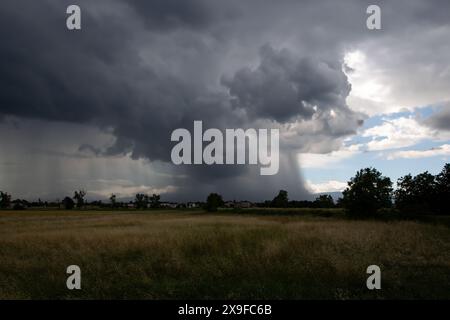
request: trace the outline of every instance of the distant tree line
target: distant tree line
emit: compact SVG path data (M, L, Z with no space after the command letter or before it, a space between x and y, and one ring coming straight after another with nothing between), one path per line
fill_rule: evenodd
M383 209L393 209L401 214L435 214L446 215L450 214L448 207L450 200L450 164L446 164L438 175L433 175L426 171L415 176L408 174L398 179L396 191L394 190L392 181L375 168L365 168L357 171L355 176L349 179L347 188L343 191L342 196L335 202L330 194L319 195L314 201L302 200L304 201L289 200L287 190L280 190L274 198L254 205L258 207L277 208L344 208L349 215L357 217L376 216ZM29 207L62 207L69 210L75 208L81 209L88 204L85 199L86 191L81 189L74 192L74 197L66 197L60 202L53 203L43 202L40 199L36 202L29 202L21 199L11 200L11 195L6 192L0 191L0 209L12 208L17 209L23 209ZM88 205L92 206L110 208L126 208L130 206L137 209L156 208L161 208L160 195L154 194L150 196L142 193L137 193L133 202L119 202L114 194L109 197L110 203L104 203L100 201L93 201ZM210 193L207 198L204 207L207 211L216 211L225 204L222 196L216 193Z
M160 195L154 194L151 197L146 194L139 193L135 195L134 201L125 202L121 202L117 200L117 196L115 194L111 194L109 198L110 203L103 203L101 200L97 201L92 201L89 205L102 208L110 208L114 209L121 208L127 208L131 205L132 207L137 209L154 208L160 208ZM65 209L69 210L75 208L83 208L87 203L85 200L86 193L83 189L75 192L73 198L69 197L65 197L62 202Z
M328 194L319 195L314 201L304 200L288 200L288 192L284 190L280 190L277 196L272 200L266 200L265 202L256 204L258 207L273 208L332 208L337 207L335 203L332 196Z
M319 196L313 201L289 201L287 190L280 190L273 200L269 200L255 205L259 207L276 208L332 208L339 207L344 208L348 215L356 217L369 217L378 215L381 209L394 209L401 214L407 215L426 214L450 214L449 206L450 200L450 164L446 164L438 175L433 175L426 171L415 176L409 174L398 179L396 191L394 191L391 178L383 176L381 172L374 168L365 168L357 171L356 175L349 180L347 188L343 191L342 196L335 203L331 195L324 194ZM206 207L207 211L216 211L223 203L222 196L212 192L207 198Z
M402 212L421 213L450 214L449 204L450 202L450 164L446 164L442 170L438 175L433 175L426 171L415 176L409 174L399 179L397 183L397 188L394 194L396 207Z
M154 194L151 196L145 195L147 194L136 194L135 199L135 206L137 209L154 208L159 208L160 206L160 195Z
M11 195L0 190L0 209L9 209L9 208L21 210L31 207L47 208L63 208L67 210L71 210L75 208L80 209L88 207L111 208L127 208L131 206L138 209L151 208L159 208L161 203L160 200L160 195L154 194L150 196L143 194L136 194L134 201L125 202L117 201L117 195L113 194L109 197L110 203L105 203L99 200L87 202L85 198L87 193L85 190L81 189L75 191L73 197L65 196L62 201L57 200L54 202L41 201L41 200L30 202L26 200L19 199L11 200Z
M350 215L357 216L372 216L377 214L383 208L394 208L400 213L405 215L426 214L450 214L448 207L450 199L450 164L446 164L439 174L433 175L426 171L415 176L409 174L398 179L396 189L394 192L391 180L387 177L382 176L381 172L373 168L366 168L358 171L356 175L348 182L348 186L343 192L343 197L339 202L347 211Z

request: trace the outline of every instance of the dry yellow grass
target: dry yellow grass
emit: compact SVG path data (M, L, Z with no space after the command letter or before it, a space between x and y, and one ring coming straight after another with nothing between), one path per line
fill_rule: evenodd
M212 215L198 212L156 211L147 212L45 211L0 212L0 299L46 299L50 298L67 299L125 299L129 298L148 299L239 299L312 299L370 299L374 298L415 299L450 299L450 231L447 226L401 221L394 222L362 221L304 216L289 216L218 214ZM366 267L374 263L382 268L382 290L370 291L366 288ZM66 267L74 263L82 268L82 290L69 291L66 287Z

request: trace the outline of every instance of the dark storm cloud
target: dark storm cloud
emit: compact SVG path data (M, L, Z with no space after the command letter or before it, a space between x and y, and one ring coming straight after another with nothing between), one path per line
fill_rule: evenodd
M196 118L209 119L213 126L217 114L227 114L223 100L215 95L200 91L202 79L187 81L181 77L160 70L156 72L152 67L143 63L138 51L136 33L140 30L131 23L118 23L108 15L92 14L87 3L81 2L80 6L89 8L82 11L82 25L87 31L70 32L65 29L64 19L65 4L57 2L27 3L23 12L19 12L16 0L1 3L5 9L0 12L0 36L4 40L0 54L0 84L3 88L0 94L0 113L42 119L95 124L105 128L110 128L117 137L117 143L107 150L107 154L117 154L132 151L132 158L146 157L152 160L169 160L170 131L178 127L188 127ZM125 16L132 21L132 16Z
M324 110L346 108L344 100L349 90L347 79L340 69L340 56L327 61L299 56L287 50L278 51L267 45L272 37L264 37L252 44L252 48L262 52L260 66L255 72L250 69L245 61L230 61L230 69L221 70L221 60L243 30L242 40L261 31L263 20L251 16L254 7L261 17L270 14L267 2L255 7L256 2L221 4L208 1L77 1L82 9L82 31L70 32L65 27L65 10L69 1L51 1L35 2L2 0L0 15L0 37L2 41L0 53L0 114L54 121L63 121L94 125L108 131L116 137L115 143L104 150L85 144L78 151L94 155L111 155L130 154L133 159L143 158L170 162L170 133L177 128L191 128L194 120L202 120L206 127L225 128L252 127L258 119L283 123L292 118L310 120L317 112L325 125L332 127L324 134L332 140L343 136L327 118ZM204 186L205 190L217 183L223 191L232 190L238 178L240 187L251 197L267 192L274 193L280 185L288 181L291 188L297 187L299 194L305 193L300 179L290 171L298 171L298 166L280 169L279 183L256 183L262 179L250 166L197 166L182 168L191 178L189 184L180 187L188 194L194 194ZM234 27L234 19L241 14L243 23L241 31ZM228 80L220 81L224 72L233 72L233 65L237 72ZM238 99L234 106L228 92ZM194 190L189 186L197 183L198 187Z
M185 170L190 177L189 182L181 186L187 196L215 188L231 193L241 191L252 197L272 192L284 185L290 188L298 187L298 194L305 193L293 155L296 150L330 152L345 137L355 132L363 118L348 108L345 101L351 88L341 66L344 49L368 34L365 28L365 2L351 1L260 1L154 0L150 1L80 0L75 2L82 8L82 31L70 32L65 27L65 9L72 1L38 1L2 0L0 6L0 118L6 115L50 121L63 121L96 126L116 136L115 144L103 149L85 144L79 150L93 155L113 155L130 154L133 159L143 158L155 161L170 162L170 133L177 128L192 128L193 120L202 120L205 126L218 128L283 127L295 122L294 135L284 141L284 166L277 177L263 179L248 166L204 166L173 168L176 172ZM426 14L434 19L441 16L427 9ZM416 4L409 17L421 11ZM387 8L387 14L400 10Z
M0 36L2 40L2 48L0 52L1 87L0 106L1 113L27 117L33 117L51 120L61 120L73 122L86 122L100 115L104 117L109 110L126 109L128 99L133 98L129 94L130 84L123 80L124 72L116 68L123 62L123 67L130 67L133 73L139 70L133 65L125 66L125 58L138 59L132 51L125 49L129 46L127 29L119 28L111 33L106 19L92 17L88 12L82 16L85 26L90 28L90 32L70 33L63 29L65 7L63 0L59 3L54 2L4 1L0 13ZM111 76L115 73L116 77Z
M279 53L268 46L264 47L260 68L254 72L244 66L230 81L222 81L241 102L236 105L247 113L250 119L241 119L231 107L230 100L223 91L207 89L214 79L202 70L214 69L221 56L215 52L226 48L227 42L213 47L203 39L214 41L214 36L203 30L213 23L219 24L228 22L226 13L239 9L249 11L256 2L248 2L241 8L236 2L226 6L212 5L210 1L95 1L80 1L83 31L71 32L65 29L65 9L70 1L53 1L33 2L8 0L3 2L0 17L0 35L3 40L0 55L1 76L0 113L25 117L94 124L110 129L117 137L117 143L106 152L110 154L131 151L134 157L167 160L169 143L167 137L170 131L178 127L188 127L196 118L206 121L210 127L231 127L259 117L285 122L292 117L312 118L314 104L321 109L345 107L343 100L348 92L348 82L339 67L339 57L330 63L308 58L296 57L284 50ZM177 42L173 48L159 39L160 29L152 27L182 29L180 34L171 35ZM195 35L183 35L184 27L196 27ZM151 27L150 31L140 28L140 18ZM257 8L260 15L269 11L263 8L268 5L264 3ZM244 101L242 95L251 93L251 101ZM266 91L262 97L257 97L258 90ZM215 75L218 87L221 73ZM224 31L233 32L228 24Z
M312 58L297 58L287 50L277 51L267 45L261 49L261 64L254 70L247 68L241 69L230 79L223 79L223 84L228 87L232 96L236 98L234 106L243 109L253 118L262 118L273 119L282 123L287 122L293 118L298 117L309 119L316 113L332 109L347 108L345 100L350 91L350 86L340 64L336 63L332 64Z
M137 15L142 19L148 28L159 30L169 30L177 28L190 28L199 29L204 28L213 23L214 19L210 5L213 2L205 0L192 0L188 1L170 0L154 0L150 1L146 0L127 0L127 3L135 10Z
M435 113L431 115L431 116L424 120L424 124L425 124L432 128L439 130L450 130L450 103L448 102L447 102Z

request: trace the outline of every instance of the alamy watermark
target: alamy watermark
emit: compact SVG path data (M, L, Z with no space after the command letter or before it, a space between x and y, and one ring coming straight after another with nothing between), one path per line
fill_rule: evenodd
M66 26L68 30L81 30L81 9L79 5L72 4L67 7L66 12L69 16L66 19ZM377 5L369 5L366 10L366 14L369 15L366 21L366 27L370 30L381 30L381 8Z
M194 130L193 137L187 129L181 128L174 130L171 135L171 141L179 142L173 148L171 154L172 162L177 165L185 164L189 165L193 164L222 165L241 164L261 165L260 172L261 175L274 175L278 173L279 167L279 129L225 129L225 135L220 129L211 128L203 132L203 126L202 121L194 121ZM204 142L208 143L203 149Z
M68 30L81 30L81 10L79 6L77 5L69 5L66 10L66 14L70 15L66 18L66 26Z
M75 290L73 289L80 290L81 288L81 270L79 266L77 265L71 265L67 267L66 272L66 273L70 275L67 279L66 281L66 285L69 290Z
M375 265L371 265L367 267L366 273L371 275L367 278L366 285L369 290L373 290L375 289L380 290L381 288L381 270L379 266Z
M369 16L366 21L366 25L369 30L380 30L381 28L381 8L377 5L369 5L366 10L366 13L370 15Z

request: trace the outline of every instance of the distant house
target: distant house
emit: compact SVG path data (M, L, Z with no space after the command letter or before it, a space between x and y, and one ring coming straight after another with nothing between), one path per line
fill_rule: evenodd
M224 203L224 207L227 208L234 208L236 204L236 201L227 201Z
M187 204L187 208L196 208L200 207L199 203L195 202L188 202Z
M253 203L248 201L239 201L241 202L237 202L235 205L236 208L251 208L253 205Z
M160 205L161 208L168 208L173 209L177 208L178 204L177 203L169 202L162 202Z
M28 202L24 200L17 199L10 202L9 208L17 209L21 209L20 210L28 208L29 206Z
M227 201L224 203L224 207L227 208L250 208L254 206L255 205L251 202L247 201Z
M127 204L127 208L131 209L135 208L135 204L131 202Z

